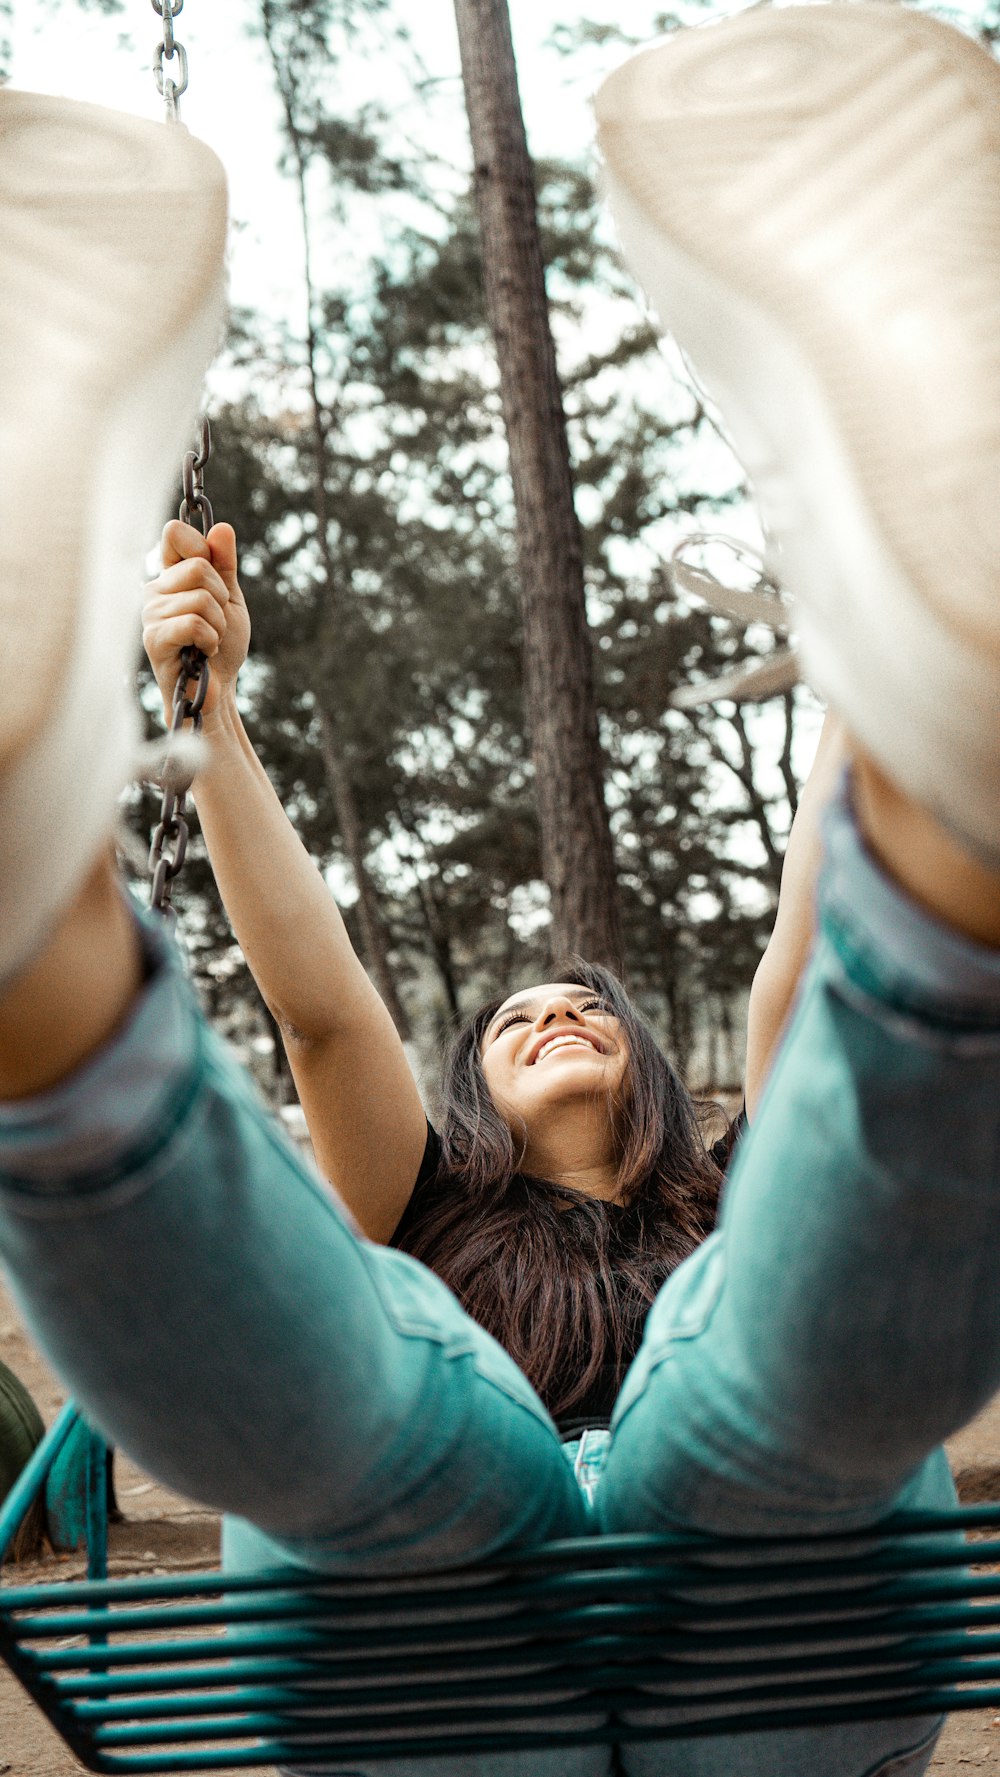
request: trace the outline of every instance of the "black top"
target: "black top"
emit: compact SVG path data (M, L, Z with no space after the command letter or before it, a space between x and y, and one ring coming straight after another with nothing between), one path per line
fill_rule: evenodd
M638 1323L629 1348L624 1352L622 1364L605 1365L586 1396L574 1405L572 1418L558 1418L557 1423L564 1438L572 1437L585 1428L607 1427L626 1371L638 1350L644 1328ZM388 1245L405 1250L410 1247L425 1213L432 1206L442 1155L442 1142L437 1132L428 1122L428 1133L423 1156L412 1194L397 1227ZM709 1151L721 1170L725 1170L747 1126L746 1114L743 1108L727 1133ZM608 1201L605 1206L624 1244L630 1244L630 1212L627 1206Z

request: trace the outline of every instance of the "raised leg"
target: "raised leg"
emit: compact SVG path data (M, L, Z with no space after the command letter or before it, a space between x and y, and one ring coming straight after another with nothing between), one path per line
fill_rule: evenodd
M1000 1387L1000 1320L996 1289L1000 1244L1000 945L984 946L927 913L879 868L859 831L845 790L828 815L818 943L793 1019L726 1195L720 1230L667 1284L650 1317L646 1341L621 1397L601 1499L605 1522L617 1526L689 1521L720 1530L867 1522L891 1509L933 1450ZM996 917L1000 879L978 908L985 920Z
M102 866L31 971L0 1001L0 1080L16 1075L18 1095L0 1107L0 1249L25 1316L52 1361L100 1428L172 1485L260 1525L305 1557L332 1568L434 1563L585 1528L583 1506L551 1421L516 1366L462 1311L444 1286L415 1261L356 1236L330 1190L298 1163L226 1051L203 1025L169 944L149 927L140 945L136 920ZM25 1089L35 1045L78 1049L105 981L108 1000L86 1058L43 1091ZM149 979L136 995L143 956Z
M951 1486L939 1443L1000 1386L1000 1176L1000 529L993 489L1000 471L1000 140L996 127L1000 69L971 39L907 7L865 4L756 8L638 55L606 83L597 104L608 186L624 245L662 320L685 346L721 407L780 549L806 672L859 740L853 790L829 810L816 951L725 1200L720 1230L662 1291L619 1404L598 1506L608 1528L684 1525L749 1532L871 1524L900 1504L941 1503ZM935 1724L916 1725L740 1739L739 1768L755 1777L857 1777L924 1769ZM706 1742L652 1755L629 1748L628 1772L704 1777L732 1769L730 1747Z
M25 675L7 672L0 691L0 1256L29 1327L94 1424L166 1482L231 1514L225 1544L232 1562L379 1573L438 1566L588 1528L587 1512L550 1417L515 1365L417 1261L361 1239L330 1188L304 1167L200 1015L163 930L137 922L106 857L115 793L128 774L133 717L122 683L138 632L139 558L186 426L217 323L225 212L217 163L190 138L84 107L4 93L0 97L2 223L0 492L16 491L0 526L0 628L6 661L23 652ZM46 534L28 497L69 438L54 481L69 509ZM160 264L169 231L148 190L153 168L185 245L174 275ZM596 1751L590 1761L543 1759L548 1777L607 1777L608 1755ZM42 403L25 364L45 367ZM34 302L14 300L44 270Z
M0 1100L10 1103L47 1090L70 1075L120 1030L141 988L144 963L138 929L124 899L110 852L102 852L39 955L0 994Z

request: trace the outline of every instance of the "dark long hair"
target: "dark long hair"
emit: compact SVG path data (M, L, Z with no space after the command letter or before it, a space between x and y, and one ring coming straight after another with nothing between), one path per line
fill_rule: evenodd
M614 1129L622 1209L519 1170L524 1149L491 1099L480 1061L481 1039L506 995L484 1005L456 1036L446 1060L443 1087L442 1158L419 1221L399 1243L443 1277L469 1313L507 1349L556 1417L569 1416L610 1365L620 1369L637 1345L646 1312L664 1280L714 1227L722 1174L702 1139L702 1113L663 1054L618 979L606 969L576 959L552 978L583 987L600 997L619 1023L629 1056L622 1102L608 1106Z

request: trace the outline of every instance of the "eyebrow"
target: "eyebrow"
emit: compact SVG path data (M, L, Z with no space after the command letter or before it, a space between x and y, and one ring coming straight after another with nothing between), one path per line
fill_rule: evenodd
M500 1018L516 1010L525 1010L537 1003L530 995L523 998L504 1003L490 1021L483 1034L484 1039L488 1037L494 1026ZM582 986L578 987L573 986L567 996L578 1000L583 998L594 997L593 990Z

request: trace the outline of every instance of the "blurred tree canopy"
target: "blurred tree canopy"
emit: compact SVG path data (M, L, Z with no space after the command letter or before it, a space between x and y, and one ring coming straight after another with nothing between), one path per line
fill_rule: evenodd
M237 311L211 403L214 443L208 488L217 514L235 524L255 636L240 695L249 732L295 826L331 884L368 965L358 898L359 856L376 900L390 967L420 1051L427 1055L448 1023L487 993L547 973L547 912L522 684L513 505L467 159L453 167L401 129L389 100L352 99L351 58L391 53L418 86L422 73L397 0L256 0L252 19L267 39L287 121L281 161L309 243L311 287L297 318ZM716 1084L735 1084L741 1003L772 919L782 848L796 794L791 738L808 693L742 715L731 706L685 714L669 705L673 690L773 646L765 632L740 633L677 595L665 563L685 529L752 528L739 469L720 441L716 421L670 349L661 349L615 251L586 167L546 160L535 165L546 277L567 416L629 983L676 1058ZM267 1060L272 1036L196 848L178 894L197 979L216 1019ZM345 835L330 747L350 783L359 832ZM129 817L137 833L148 828L153 800L134 797ZM570 58L587 32L575 26L560 46Z

